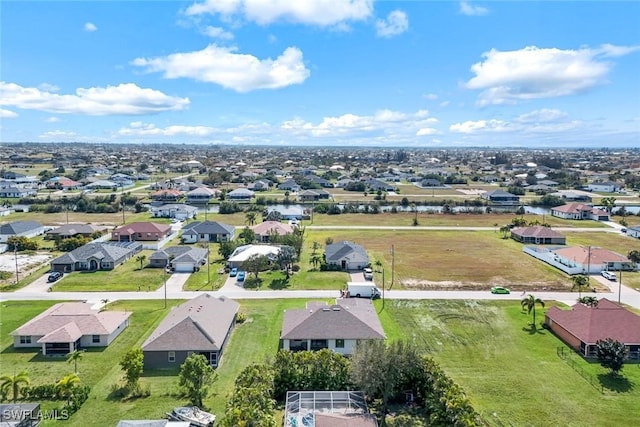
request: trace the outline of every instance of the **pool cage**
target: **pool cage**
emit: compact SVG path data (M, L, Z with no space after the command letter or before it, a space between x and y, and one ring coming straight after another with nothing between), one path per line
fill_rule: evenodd
M349 419L358 420L357 426L364 425L377 427L377 421L368 411L363 392L359 391L288 391L286 398L284 427L322 427L322 425L331 425L327 418L339 418L345 421Z

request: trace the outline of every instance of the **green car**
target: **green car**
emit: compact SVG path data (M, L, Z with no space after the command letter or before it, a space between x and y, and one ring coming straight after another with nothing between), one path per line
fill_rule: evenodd
M502 287L492 287L491 289L491 293L494 294L510 294L510 290L506 288Z

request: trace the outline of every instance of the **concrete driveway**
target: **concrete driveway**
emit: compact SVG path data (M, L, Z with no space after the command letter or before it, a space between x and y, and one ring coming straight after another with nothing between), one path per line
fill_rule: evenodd
M50 288L53 284L65 279L66 276L64 276L54 283L50 283L47 281L49 274L48 272L38 278L30 284L15 291L17 293L44 293L48 292Z

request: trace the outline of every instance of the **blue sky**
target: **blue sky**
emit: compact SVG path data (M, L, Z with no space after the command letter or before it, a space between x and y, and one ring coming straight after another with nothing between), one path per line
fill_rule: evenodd
M4 142L42 142L61 141L308 146L380 146L435 147L491 146L530 147L640 147L640 2L582 1L515 1L501 2L326 0L204 0L192 2L150 1L59 2L3 1L0 5L0 140Z

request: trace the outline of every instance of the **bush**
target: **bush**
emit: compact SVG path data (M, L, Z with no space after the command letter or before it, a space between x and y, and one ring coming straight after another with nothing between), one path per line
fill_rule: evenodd
M238 313L236 318L236 322L238 323L242 323L246 322L247 318L247 315L244 313Z

